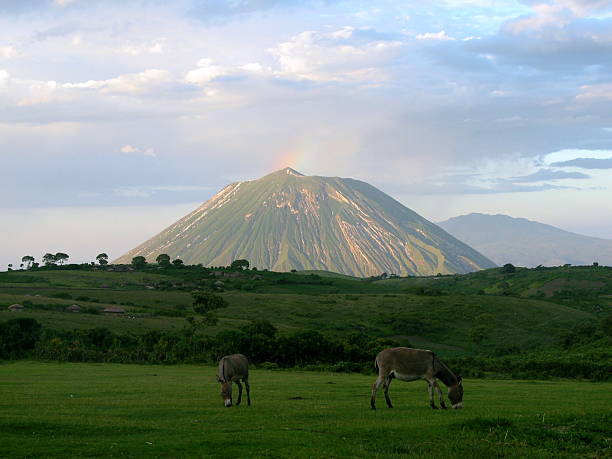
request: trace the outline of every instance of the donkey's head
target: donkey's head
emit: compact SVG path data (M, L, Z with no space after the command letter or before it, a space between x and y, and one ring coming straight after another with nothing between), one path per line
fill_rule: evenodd
M221 383L221 395L224 401L225 408L226 407L231 407L232 405L232 383L228 381L226 382L220 381Z
M462 380L460 376L457 376L457 383L450 385L448 391L448 397L452 404L452 407L456 409L462 408L463 391Z

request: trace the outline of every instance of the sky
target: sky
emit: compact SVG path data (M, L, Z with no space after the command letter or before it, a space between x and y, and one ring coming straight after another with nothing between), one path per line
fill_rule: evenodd
M102 251L114 258L160 231L231 182L257 178L287 165L307 175L351 177L367 181L434 222L474 211L524 217L583 234L612 239L612 0L436 0L424 1L259 0L0 0L0 270L24 256L65 251L74 262L91 261Z

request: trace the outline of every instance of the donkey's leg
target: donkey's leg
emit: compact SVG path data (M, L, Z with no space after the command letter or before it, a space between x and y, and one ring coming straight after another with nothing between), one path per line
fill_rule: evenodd
M428 392L430 403L430 407L433 409L437 409L437 407L434 402L433 391L433 384L435 383L430 380L427 380L427 385L428 383L427 389L428 387Z
M376 408L376 394L379 389L384 382L385 379L379 374L379 375L376 380L372 387L371 402L371 408L375 410Z
M390 374L385 380L384 383L384 392L385 398L387 405L389 408L393 408L393 406L391 400L389 396L389 387L391 382L393 378Z
M245 383L247 398L248 407L249 406L251 405L250 392L250 385L248 381L248 378L244 378L243 381Z
M236 384L237 384L239 390L238 399L236 405L237 406L239 406L241 402L242 395L242 391L243 389L242 385L239 380L236 380Z
M447 409L446 405L445 404L443 394L439 385L437 381L435 379L433 382L433 386L438 394L439 398L439 402L442 409Z

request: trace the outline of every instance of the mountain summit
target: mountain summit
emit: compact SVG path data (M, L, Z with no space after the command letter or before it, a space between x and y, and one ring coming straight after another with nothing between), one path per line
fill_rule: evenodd
M248 259L252 266L280 271L311 269L327 270L357 276L379 275L384 272L402 275L430 275L438 273L464 273L494 266L490 260L376 188L364 182L348 178L307 176L287 167L256 180L231 183L195 210L160 233L119 258L115 263L129 263L134 256L142 255L152 262L161 253L180 258L187 264L201 263L206 266L229 265L234 259Z

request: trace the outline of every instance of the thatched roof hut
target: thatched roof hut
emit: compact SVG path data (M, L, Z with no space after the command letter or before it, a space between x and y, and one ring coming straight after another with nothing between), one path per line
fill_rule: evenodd
M118 315L123 314L126 312L124 308L115 306L111 307L107 307L102 311L106 314L111 314Z
M77 313L81 311L81 307L79 305L75 304L68 306L66 309L67 312L73 312Z
M24 306L20 304L13 304L9 306L8 305L8 310L15 312L18 312L23 310L24 308Z

